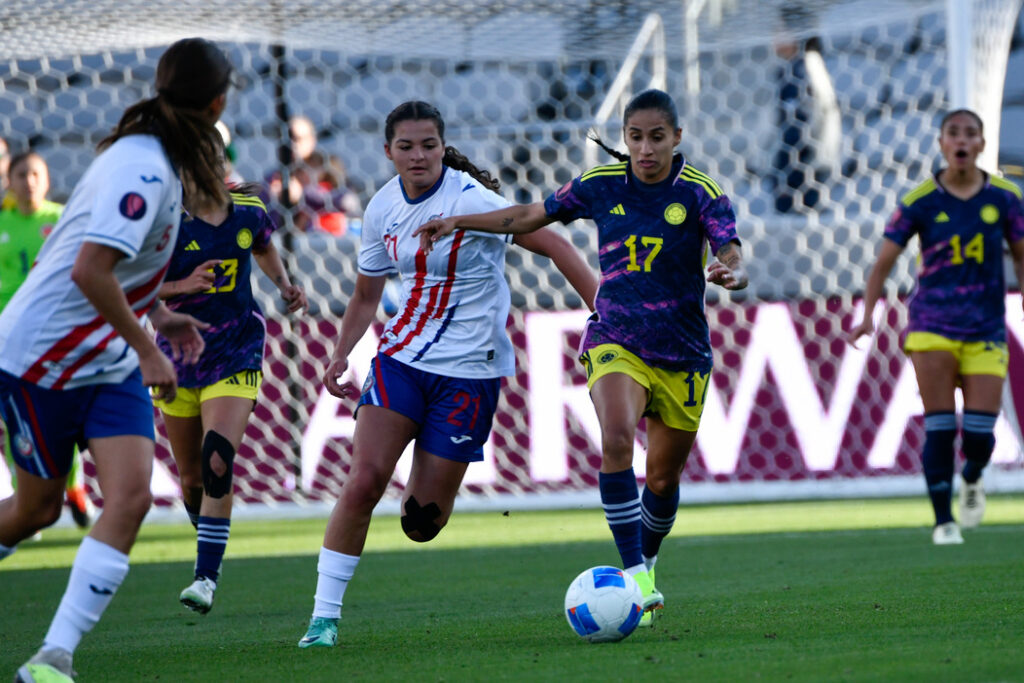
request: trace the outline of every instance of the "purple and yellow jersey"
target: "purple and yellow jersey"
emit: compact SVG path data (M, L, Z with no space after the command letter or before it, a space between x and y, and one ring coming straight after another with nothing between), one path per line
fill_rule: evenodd
M175 362L179 386L187 388L206 387L244 370L261 370L265 344L265 321L252 293L251 280L251 252L265 249L275 228L263 203L257 197L231 193L232 204L228 217L221 225L214 226L196 217L183 220L166 280L172 281L184 279L206 260L219 259L223 262L214 268L215 280L213 286L204 292L173 297L166 302L171 310L189 314L211 326L202 333L206 346L197 364L191 366ZM157 337L160 348L169 355L170 348L165 338Z
M575 178L544 201L548 217L567 223L578 218L590 218L597 223L601 277L595 312L588 321L581 345L581 353L600 344L615 343L629 350L651 366L674 371L708 371L713 366L709 332L704 312L705 276L703 271L709 242L714 253L731 241L739 243L735 227L735 215L729 200L711 178L691 166L677 154L669 178L657 184L645 184L633 175L628 161L594 168Z
M920 238L920 253L918 260L917 285L909 303L909 332L929 332L959 341L1005 341L1005 284L1002 247L1004 239L1011 243L1024 238L1024 209L1021 190L1009 181L990 176L982 189L970 199L962 200L946 192L935 178L930 178L905 196L885 227L884 236L904 248L916 233Z

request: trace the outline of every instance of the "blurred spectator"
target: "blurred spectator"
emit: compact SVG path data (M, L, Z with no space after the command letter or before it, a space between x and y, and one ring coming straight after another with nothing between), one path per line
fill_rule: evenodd
M822 55L820 38L811 37L799 42L792 33L801 28L801 23L808 18L803 7L787 7L782 10L783 32L776 40L775 52L784 61L777 71L778 103L777 122L779 129L778 146L774 155L770 180L775 196L775 209L780 212L788 212L801 207L814 208L819 202L821 189L838 170L841 127L840 114L834 88Z
M229 129L223 121L218 121L215 126L220 133L223 140L225 151L225 158L224 162L225 174L225 183L230 187L244 184L244 179L233 166L237 158L237 151L233 144L232 137Z
M13 196L8 190L8 176L10 161L10 156L9 147L5 139L0 138L0 210L11 208L16 205L16 201Z
M289 122L289 133L291 141L291 160L288 166L289 186L285 195L280 171L275 171L266 178L271 197L281 206L289 207L295 228L300 231L320 230L339 236L347 233L350 219L362 217L362 208L359 198L349 187L345 166L341 160L317 149L317 138L315 129L310 119L304 116L295 116Z

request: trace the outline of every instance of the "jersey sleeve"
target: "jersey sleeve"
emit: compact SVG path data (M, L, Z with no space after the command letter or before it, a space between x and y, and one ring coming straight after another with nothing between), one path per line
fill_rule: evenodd
M590 185L583 182L582 176L578 176L564 185L558 190L546 198L544 202L546 214L551 218L567 224L579 218L591 218L590 199Z
M740 243L736 228L736 219L734 210L728 197L724 194L719 194L713 198L708 194L699 219L712 250L712 254L717 254L720 249L731 242Z
M1006 224L1004 229L1006 240L1012 244L1024 238L1024 201L1015 194L1010 193Z
M916 232L915 223L913 217L913 211L909 205L901 204L893 213L886 224L883 235L900 246L905 247Z
M252 249L257 252L261 252L265 250L271 242L272 234L276 231L278 227L264 206L261 206L257 212L257 224L254 232Z
M106 170L106 180L96 194L93 204L90 222L85 232L84 241L100 244L117 249L131 259L137 256L143 244L161 212L161 208L171 188L176 186L176 179L167 177L167 167L163 164L139 162L114 166Z
M357 259L358 272L364 275L377 277L398 273L395 263L387 254L387 248L383 238L384 232L384 218L372 201L364 213L360 247Z

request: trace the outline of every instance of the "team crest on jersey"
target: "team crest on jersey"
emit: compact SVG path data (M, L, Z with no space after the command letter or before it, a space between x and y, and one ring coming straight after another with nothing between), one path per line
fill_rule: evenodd
M20 432L13 437L13 444L21 456L27 457L33 453L33 446L31 441Z
M243 249L247 249L250 248L253 242L253 236L251 230L244 228L238 232L236 237L236 241L239 247Z
M120 213L125 217L131 220L139 220L146 214L146 203L144 198L136 192L129 192L124 195L120 201L119 206Z
M673 203L666 208L664 213L664 217L667 222L672 225L680 225L685 221L687 214L685 207L681 204L677 203Z
M980 211L980 218L987 224L993 224L999 221L1000 215L998 208L991 204L985 204Z
M606 351L600 355L597 361L602 364L606 364L611 362L617 358L619 354L615 351Z

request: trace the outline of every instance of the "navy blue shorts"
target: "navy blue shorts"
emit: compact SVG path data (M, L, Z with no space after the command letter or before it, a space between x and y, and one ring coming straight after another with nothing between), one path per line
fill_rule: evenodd
M422 449L437 456L460 462L472 462L483 460L483 447L488 439L499 396L500 378L476 379L453 378L419 370L383 354L379 354L372 360L370 371L364 384L358 407L372 405L390 409L413 420L419 427L416 444Z
M143 385L141 372L137 369L120 384L98 384L63 390L46 389L0 370L0 415L5 423L10 451L16 464L27 472L45 479L52 479L67 475L70 469L75 446L86 448L89 439L137 434L154 440L153 406L148 392Z

